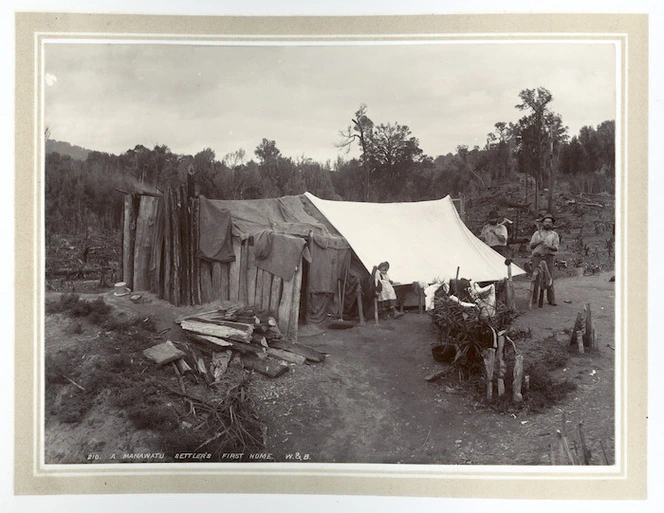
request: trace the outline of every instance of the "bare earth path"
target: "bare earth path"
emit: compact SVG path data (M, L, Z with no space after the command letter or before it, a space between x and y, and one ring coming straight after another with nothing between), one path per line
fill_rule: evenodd
M527 356L544 350L542 340L557 334L564 345L563 329L570 327L585 302L591 302L599 339L597 352L572 356L565 367L556 376L574 381L579 387L561 405L544 413L498 413L481 406L471 394L452 388L441 382L429 383L423 377L438 368L429 351L435 340L428 315L409 313L400 320L387 320L374 327L373 322L347 330L329 330L321 334L301 338L301 342L328 353L328 359L322 364L292 368L292 372L275 381L261 380L259 390L271 412L270 448L278 460L287 454L309 454L310 461L384 463L489 464L549 464L549 444L555 444L565 410L570 440L578 440L577 422L583 421L594 464L604 463L599 442L603 442L608 458L612 463L614 438L614 283L609 281L610 274L562 279L557 282L559 306L526 311L517 321L518 326L532 329L533 338L522 343L519 349ZM525 308L527 282L516 283L520 307Z
M593 464L603 464L600 440L613 463L614 439L614 368L615 348L613 328L615 293L609 274L561 279L557 283L559 306L526 311L516 320L519 327L532 330L532 338L518 344L527 362L552 343L567 344L562 330L570 327L585 302L591 303L599 339L597 351L581 355L571 354L566 366L555 375L572 381L579 386L561 405L542 414L522 412L501 414L483 407L474 395L441 382L429 383L423 378L441 367L432 359L431 348L435 341L429 316L411 313L399 319L342 330L328 330L313 336L301 337L301 342L328 353L326 361L313 365L291 365L291 372L273 380L255 374L251 385L267 427L267 450L277 462L307 456L311 462L435 464L549 464L549 444L557 443L556 430L561 429L562 410L567 415L570 440L578 439L576 426L583 419ZM135 429L108 404L97 403L79 424L62 424L50 415L46 423L46 461L79 462L88 451L159 451L157 439L151 431ZM150 316L167 339L180 340L184 336L172 319L196 309L175 307L153 297L138 306L110 293L104 294L105 300L128 315ZM47 316L45 349L48 353L96 336L96 330L86 326L81 334L73 334L68 321L60 315ZM527 281L517 282L518 308L525 309ZM550 335L560 336L557 343Z

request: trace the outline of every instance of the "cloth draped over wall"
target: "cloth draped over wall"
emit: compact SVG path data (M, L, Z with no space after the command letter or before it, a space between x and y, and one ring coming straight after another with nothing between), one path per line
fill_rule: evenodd
M222 263L233 262L235 258L232 246L232 219L230 211L220 207L213 202L200 195L200 226L199 257L206 260L217 261Z
M256 258L255 263L257 267L281 278L286 281L290 281L295 273L298 265L300 262L305 248L306 240L300 237L280 233L276 233L270 230L263 230L254 235L254 247Z
M349 272L351 253L350 249L345 241L331 238L314 237L309 240L309 246L311 253L311 261L308 269L307 282L307 295L306 322L310 324L317 324L324 321L328 313L334 312L339 313L339 308L345 308L345 304L354 300L354 288L349 287ZM343 287L344 305L339 305L341 298L337 297L337 301L335 305L335 297L341 289L339 286Z

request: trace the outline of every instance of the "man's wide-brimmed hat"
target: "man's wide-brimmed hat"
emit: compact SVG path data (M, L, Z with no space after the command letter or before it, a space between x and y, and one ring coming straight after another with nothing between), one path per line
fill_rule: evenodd
M552 222L555 223L555 218L552 214L546 213L548 214L544 214L540 219L540 222L542 222L546 219L551 219Z

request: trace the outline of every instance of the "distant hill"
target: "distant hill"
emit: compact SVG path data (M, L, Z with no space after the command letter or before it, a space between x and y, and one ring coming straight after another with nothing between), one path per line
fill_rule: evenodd
M72 145L70 143L48 139L46 142L46 153L51 153L55 152L61 155L66 155L71 157L71 158L83 161L87 160L88 154L92 151L78 146Z

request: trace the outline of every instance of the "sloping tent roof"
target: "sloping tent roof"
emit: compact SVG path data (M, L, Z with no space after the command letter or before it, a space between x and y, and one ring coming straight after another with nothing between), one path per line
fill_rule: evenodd
M383 261L390 261L390 279L399 283L446 281L455 277L459 266L459 276L477 281L498 281L508 276L504 258L481 241L468 229L460 218L449 196L438 200L400 203L371 203L323 200L307 192L303 195L310 201L348 242L368 271ZM526 272L512 264L512 275L518 275Z
M305 211L305 205L309 202L302 194L277 198L272 198L249 200L207 200L219 209L228 209L232 215L233 235L243 239L264 229L271 228L278 232L305 237L311 234L321 237L337 239L348 247L342 237L332 226L313 217Z

